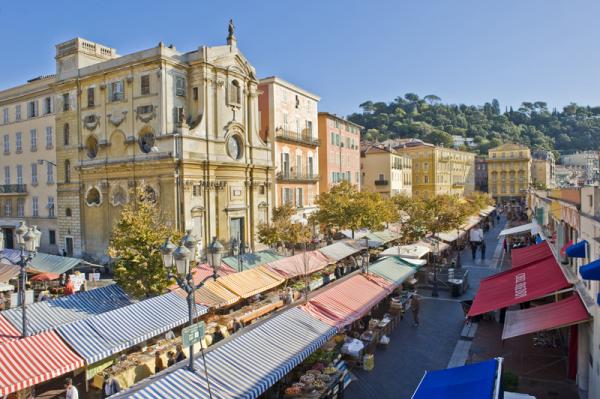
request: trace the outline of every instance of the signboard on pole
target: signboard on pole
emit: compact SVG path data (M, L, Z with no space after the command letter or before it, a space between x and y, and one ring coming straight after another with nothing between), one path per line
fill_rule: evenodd
M186 327L182 329L182 342L184 347L188 347L200 342L203 338L206 330L206 326L204 320L194 324Z

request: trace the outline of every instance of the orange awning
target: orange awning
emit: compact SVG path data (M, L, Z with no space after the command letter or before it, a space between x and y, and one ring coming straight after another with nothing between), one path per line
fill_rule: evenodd
M247 298L275 287L283 283L284 279L276 277L275 273L261 266L256 268L220 277L217 280L217 284L221 284L225 288L243 298Z

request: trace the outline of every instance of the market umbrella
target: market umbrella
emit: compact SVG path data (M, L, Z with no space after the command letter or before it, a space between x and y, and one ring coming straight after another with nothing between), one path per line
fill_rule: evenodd
M34 276L29 279L29 281L40 281L38 282L44 281L48 281L57 280L60 276L59 274L51 273L42 273Z

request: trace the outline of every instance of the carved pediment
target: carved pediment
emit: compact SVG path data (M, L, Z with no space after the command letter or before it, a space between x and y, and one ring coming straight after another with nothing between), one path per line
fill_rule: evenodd
M136 109L136 119L137 119L145 123L146 123L155 118L156 118L156 108L158 107L151 105L147 106L138 106Z
M107 114L108 120L113 126L118 127L125 119L128 112L127 110L123 110L125 111L116 112L113 114Z

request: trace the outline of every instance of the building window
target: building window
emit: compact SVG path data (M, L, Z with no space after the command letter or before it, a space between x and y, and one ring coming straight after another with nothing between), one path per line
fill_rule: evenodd
M4 169L4 184L9 185L11 180L10 175L10 166L5 166Z
M198 184L194 184L196 185L193 185L193 191L192 193L193 197L200 197L202 193L202 186Z
M239 82L236 80L232 80L230 86L229 97L230 103L239 104L241 103L241 88Z
M186 87L185 78L178 75L175 79L176 86L175 89L175 94L178 96L182 96L182 97L186 95Z
M296 199L295 204L297 208L302 208L303 206L303 189L301 188L296 188Z
M68 217L72 217L72 212L71 208L66 208L65 211L65 216Z
M140 92L141 90L141 95L146 95L150 94L150 75L143 75L142 74L140 82L141 86Z
M22 165L18 165L16 166L17 174L17 184L19 185L23 185L23 169Z
M25 198L18 198L16 202L17 208L17 217L24 217Z
M3 137L3 144L4 154L7 155L10 153L10 138L8 134L5 134Z
M15 151L19 154L23 152L23 133L19 132L18 131L15 135Z
M38 217L39 215L39 200L37 196L33 196L35 197L32 197L32 216L34 217Z
M283 204L292 205L293 203L293 189L289 188L283 188L282 191L282 199Z
M330 133L331 139L331 145L335 145L335 133L333 132Z
M5 107L3 110L3 123L5 124L9 123L9 109Z
M120 81L111 82L109 86L109 101L113 102L118 101L122 101L124 98L124 85L122 80L118 80Z
M52 218L55 217L55 213L54 198L53 196L49 196L47 200L48 217Z
M70 109L70 98L69 93L64 93L62 96L63 108L63 112L69 111Z
M28 102L28 118L38 117L38 103L36 99L35 101Z
M198 87L194 87L193 90L193 100L196 101L198 100L199 96L198 91Z
M340 145L340 136L341 135L337 134L335 136L335 145L339 147Z
M377 180L381 181L385 180L384 174L379 173L381 174L379 174L379 179Z
M429 183L429 176L425 175L424 178L424 183L427 184Z
M95 103L95 91L94 87L88 87L87 90L87 107L94 107Z
M35 129L31 129L30 132L30 137L31 151L37 151L37 130Z
M56 231L54 230L49 230L49 244L52 245L56 245Z
M70 124L66 123L65 124L63 127L63 138L64 144L65 146L69 145L70 139L70 130L69 125Z
M260 195L264 195L266 190L265 187L265 185L260 185L259 188L259 193Z
M38 176L37 171L38 173L37 165L38 167L37 163L32 163L31 166L31 184L35 186L38 184Z
M50 164L52 163L47 163L47 184L53 184L54 182L54 174L53 176L54 169L54 165Z
M12 200L10 199L6 199L4 202L4 216L7 217L11 217L12 215Z
M68 159L64 161L64 182L66 183L70 183L71 179L70 168L70 159L69 161Z
M94 159L97 155L98 151L98 142L95 136L89 136L86 141L86 149L87 155L90 159Z
M46 149L52 149L53 147L53 130L51 126L47 126L49 127L46 127Z
M22 120L21 119L21 105L16 105L15 112L15 117L16 121Z
M45 97L44 100L44 114L51 114L52 112L52 101L51 97Z

